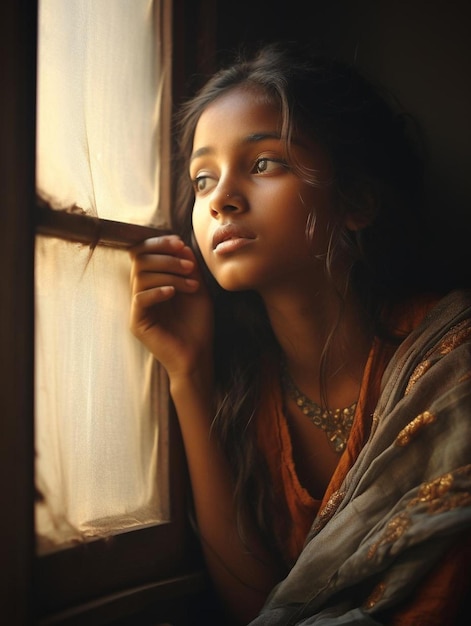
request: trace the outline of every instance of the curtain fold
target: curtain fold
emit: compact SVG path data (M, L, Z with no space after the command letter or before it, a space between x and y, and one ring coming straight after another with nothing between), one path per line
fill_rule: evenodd
M160 130L162 77L168 75L168 59L163 58L166 52L162 44L165 14L160 10L161 0L41 0L39 6L37 169L37 191L56 208L78 207L86 213L99 217L146 225L162 225L159 202Z
M130 260L126 251L97 246L92 252L87 246L38 235L36 251L36 480L43 499L37 506L36 526L40 552L86 538L111 534L126 528L156 523L168 519L166 428L166 380L161 370L128 329ZM169 0L41 0L39 7L37 150L37 193L56 209L82 212L92 216L143 225L167 226L167 209L161 204L160 165L165 159L165 108L168 104L168 92L163 77L169 78L168 40L170 5Z

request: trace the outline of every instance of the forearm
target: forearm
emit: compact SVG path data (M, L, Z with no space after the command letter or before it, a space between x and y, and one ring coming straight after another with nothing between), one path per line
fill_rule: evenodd
M277 569L272 556L262 547L262 542L253 527L246 523L244 527L246 543L240 538L237 526L233 495L234 490L228 464L211 430L212 415L211 386L208 376L203 373L198 373L177 381L171 381L171 392L179 420L189 468L197 522L207 565L215 585L230 611L241 624L245 624L256 615L263 604L267 594L278 580Z
M260 541L252 527L244 528L248 545L243 544L238 533L233 499L234 491L227 463L211 433L212 411L212 356L211 349L213 338L213 306L200 272L193 251L176 236L165 236L148 239L131 250L133 262L131 274L132 295L130 325L132 332L148 349L166 370L170 381L170 390L180 423L191 479L197 522L210 573L229 609L243 625L258 611L277 578L269 555L262 549Z

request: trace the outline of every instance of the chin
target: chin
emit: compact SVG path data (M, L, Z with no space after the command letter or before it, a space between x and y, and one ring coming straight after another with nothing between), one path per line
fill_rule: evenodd
M232 292L251 291L260 291L264 285L271 282L270 278L273 273L272 267L256 266L252 263L243 263L238 259L233 262L228 262L223 265L215 266L211 268L213 277L222 289Z
M238 277L234 276L226 276L222 277L220 276L215 278L220 287L224 290L230 292L239 292L253 290L257 290L252 281L243 280Z
M237 283L233 281L218 281L219 286L225 291L230 292L241 292L246 291L253 290L253 286L248 286L244 284Z

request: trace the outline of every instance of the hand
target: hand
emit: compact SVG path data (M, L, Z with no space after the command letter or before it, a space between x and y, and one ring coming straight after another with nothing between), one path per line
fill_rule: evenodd
M149 239L131 249L132 266L131 275L132 301L130 319L130 327L132 332L151 352L166 370L170 378L190 375L208 360L208 355L212 353L213 325L213 307L193 252L180 238L173 234Z

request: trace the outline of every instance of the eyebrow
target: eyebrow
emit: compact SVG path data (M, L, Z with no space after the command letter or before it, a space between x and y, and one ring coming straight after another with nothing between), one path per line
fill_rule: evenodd
M276 132L264 132L262 133L254 133L247 135L243 141L243 143L255 143L269 139L273 139L280 140L282 135ZM203 156L214 153L214 149L210 147L203 147L193 152L190 158L190 163L197 158Z

